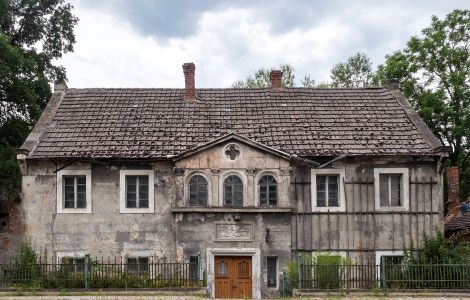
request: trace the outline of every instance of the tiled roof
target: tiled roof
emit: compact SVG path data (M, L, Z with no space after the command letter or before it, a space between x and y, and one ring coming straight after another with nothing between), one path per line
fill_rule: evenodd
M338 89L285 88L280 91L266 89L197 89L197 101L183 101L184 89L68 89L65 94L55 93L43 117L23 147L34 158L61 158L65 157L86 158L164 158L171 157L232 132L246 137L254 141L290 154L305 157L347 155L427 155L440 145L434 137L430 138L428 129L416 122L393 92L384 88Z
M466 212L461 215L451 220L445 224L445 231L452 231L466 229L470 229L470 212Z

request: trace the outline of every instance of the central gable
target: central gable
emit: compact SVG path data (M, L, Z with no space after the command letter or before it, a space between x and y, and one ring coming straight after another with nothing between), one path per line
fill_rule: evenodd
M176 168L195 169L276 169L288 167L290 164L291 156L283 152L266 146L246 138L237 134L232 133L197 147L179 155L175 160Z

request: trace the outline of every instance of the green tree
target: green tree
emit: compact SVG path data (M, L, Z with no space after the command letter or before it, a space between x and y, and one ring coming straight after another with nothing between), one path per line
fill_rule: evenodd
M66 79L64 68L53 63L65 53L72 51L75 38L73 30L78 20L72 13L72 6L62 0L0 0L0 199L15 197L20 184L19 172L15 157L16 150L22 143L32 127L37 120L51 95L49 82L58 79Z
M346 62L337 64L332 68L330 77L332 81L330 85L333 87L350 87L355 88L368 86L374 84L374 73L372 69L372 64L369 57L364 53L359 52L354 55L348 58Z
M422 36L411 38L404 49L387 56L385 64L378 67L377 78L382 83L393 78L400 80L400 89L404 93L433 132L443 144L450 146L449 163L460 167L461 177L462 196L466 198L470 195L470 149L469 145L470 133L470 10L454 10L441 20L435 16L432 17L430 26L422 30Z
M270 70L262 68L259 68L253 76L249 76L243 81L238 81L232 84L232 87L237 88L256 88L269 87L271 86L270 75ZM279 69L283 72L282 81L282 87L295 87L295 68L288 64L280 64ZM315 80L311 79L310 75L305 75L301 82L304 87L313 87L315 84Z

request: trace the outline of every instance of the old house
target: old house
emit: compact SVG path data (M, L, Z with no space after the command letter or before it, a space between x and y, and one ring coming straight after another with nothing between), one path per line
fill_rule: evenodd
M116 256L143 263L151 256L198 262L200 270L207 273L207 288L210 296L231 297L258 297L278 294L280 273L286 262L304 252L319 257L325 254L348 257L357 262L378 263L401 256L404 246L421 246L423 233L432 234L443 229L442 221L443 205L442 162L446 155L441 145L398 89L398 82L385 87L330 89L281 87L282 72L271 72L272 87L252 89L197 89L195 83L195 65L184 63L185 89L94 88L86 89L70 89L63 83L56 83L54 93L38 123L25 142L18 157L23 173L23 194L22 205L28 238L57 257Z

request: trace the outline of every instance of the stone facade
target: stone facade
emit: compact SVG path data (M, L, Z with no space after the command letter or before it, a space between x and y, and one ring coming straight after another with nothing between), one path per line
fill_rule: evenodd
M186 261L192 256L199 256L201 270L207 273L209 294L214 288L213 260L215 255L249 255L253 257L253 293L254 297L278 295L278 288L268 288L266 258L272 256L278 257L278 272L299 253L342 253L356 260L374 262L378 251L401 251L403 247L422 243L423 233L432 234L442 230L442 179L434 160L414 161L408 158L376 159L345 158L318 170L318 165L284 157L257 145L235 137L210 146L173 161L85 161L69 164L65 161L28 160L24 167L22 208L25 213L26 235L36 246L56 256L88 254L100 257L154 256L171 260ZM57 190L58 174L64 170L73 170L79 173L91 170L91 213L57 213ZM120 206L120 173L130 170L140 170L151 174L154 179L154 213L122 213ZM408 209L397 211L377 211L374 196L374 169L408 169ZM342 211L319 210L312 206L312 180L320 170L344 171L340 186L344 189ZM223 205L223 181L229 174L237 174L243 180L243 208L228 208ZM191 207L188 202L188 181L196 173L207 178L209 195L207 207ZM260 207L258 181L262 174L273 175L278 184L277 207ZM233 161L225 155L229 144L237 144L238 156Z

